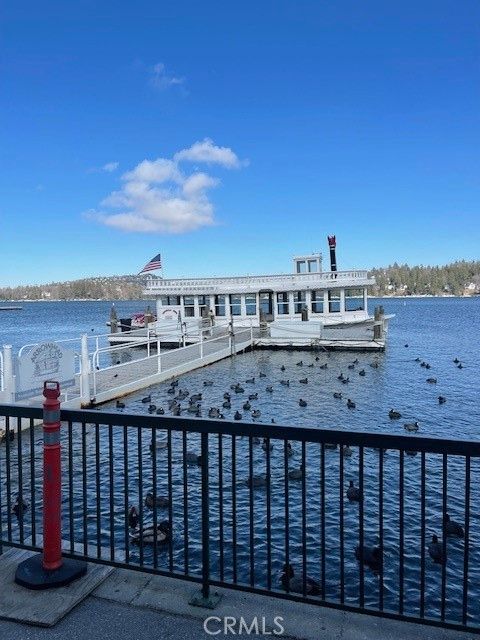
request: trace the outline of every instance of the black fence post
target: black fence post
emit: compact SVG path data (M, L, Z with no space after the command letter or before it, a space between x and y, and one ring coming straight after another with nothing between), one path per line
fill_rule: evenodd
M190 602L191 605L212 609L216 607L221 598L220 594L210 592L210 560L209 505L209 450L208 433L201 433L201 492L202 496L201 501L202 523L202 587L199 593L194 594Z

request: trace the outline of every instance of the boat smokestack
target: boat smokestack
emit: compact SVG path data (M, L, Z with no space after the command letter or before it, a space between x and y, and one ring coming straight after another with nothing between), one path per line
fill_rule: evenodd
M334 235L332 236L327 236L329 247L330 253L330 257L331 271L337 271L336 254L336 236Z

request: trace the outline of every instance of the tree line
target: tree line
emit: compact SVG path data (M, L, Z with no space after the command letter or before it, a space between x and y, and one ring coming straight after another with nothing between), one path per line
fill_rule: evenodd
M458 261L444 266L414 266L394 264L383 268L374 268L369 273L376 278L375 294L380 296L389 295L462 295L466 292L480 294L480 261ZM104 300L120 300L141 299L147 280L146 276L124 275L126 276L96 277L64 282L57 282L41 285L29 285L13 287L0 287L0 300L77 300L81 299Z

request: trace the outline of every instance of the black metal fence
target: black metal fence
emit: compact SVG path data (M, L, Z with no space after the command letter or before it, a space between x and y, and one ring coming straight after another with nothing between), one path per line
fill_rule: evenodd
M471 630L480 629L480 520L477 507L480 502L480 442L293 427L253 423L68 410L62 411L62 504L64 551L67 556L199 582L206 599L212 586L225 586L321 605ZM0 416L5 416L5 438L0 447L0 543L2 549L12 546L40 551L42 528L42 452L41 409L0 405Z

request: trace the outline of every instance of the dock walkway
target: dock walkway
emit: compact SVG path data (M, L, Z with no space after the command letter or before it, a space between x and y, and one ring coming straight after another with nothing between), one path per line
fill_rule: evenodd
M198 343L175 349L164 351L138 359L114 365L98 370L95 367L90 375L90 405L97 405L123 396L133 392L164 381L213 363L235 354L250 349L253 344L253 331L249 328L237 330L232 337L226 328L221 336L210 338L206 337Z

